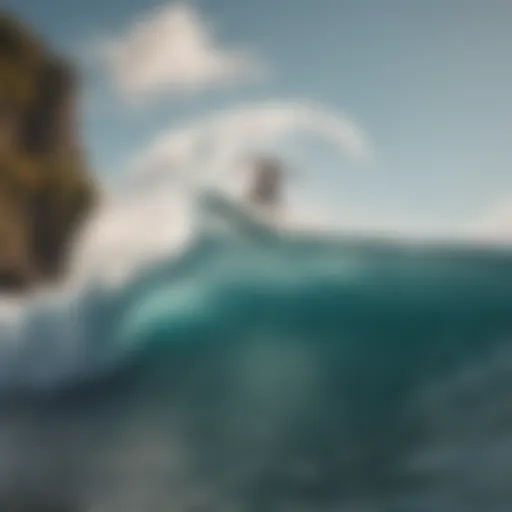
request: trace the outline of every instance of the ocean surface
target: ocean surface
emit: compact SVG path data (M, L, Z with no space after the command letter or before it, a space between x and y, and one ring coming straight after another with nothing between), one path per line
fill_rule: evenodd
M507 248L383 241L343 236L288 233L259 225L217 199L205 204L206 217L222 217L226 230L203 229L184 249L137 266L124 281L115 285L92 279L76 291L35 298L1 317L0 325L0 503L1 511L168 512L511 512L512 501L512 251Z

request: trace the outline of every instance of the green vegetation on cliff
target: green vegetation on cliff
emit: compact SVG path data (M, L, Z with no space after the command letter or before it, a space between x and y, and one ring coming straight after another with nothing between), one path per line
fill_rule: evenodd
M75 137L75 99L77 93L74 73L67 63L59 59L44 47L39 38L12 17L0 13L0 289L7 287L25 287L37 281L55 278L64 270L68 247L75 233L95 203L96 189L86 168L80 145Z

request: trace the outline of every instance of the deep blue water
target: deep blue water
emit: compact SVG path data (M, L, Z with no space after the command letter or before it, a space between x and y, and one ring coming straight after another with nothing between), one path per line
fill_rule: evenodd
M512 506L512 253L506 249L412 244L283 234L267 229L226 234L203 234L182 254L142 268L120 287L108 288L97 281L77 295L27 308L22 319L2 326L3 345L0 362L0 498L12 503L32 498L41 505L68 500L76 511L185 511L510 512Z

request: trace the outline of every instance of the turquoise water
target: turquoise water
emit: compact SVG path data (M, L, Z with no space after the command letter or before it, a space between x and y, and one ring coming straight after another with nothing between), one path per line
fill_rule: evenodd
M512 510L512 351L512 253L505 249L426 245L282 234L271 230L249 231L246 226L226 234L205 233L181 254L143 267L121 286L109 288L97 281L75 296L30 307L16 325L4 324L0 377L2 412L0 423L0 499L21 500L21 496L34 496L39 503L68 499L76 510L141 511L400 511L499 512Z

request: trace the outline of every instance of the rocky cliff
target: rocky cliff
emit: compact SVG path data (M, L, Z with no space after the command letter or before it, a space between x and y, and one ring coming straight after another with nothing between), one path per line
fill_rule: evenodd
M35 34L9 15L0 13L0 292L9 289L26 289L41 282L55 280L65 272L68 250L78 229L95 203L96 189L86 168L83 153L76 134L76 102L78 91L77 77L70 65L53 54Z

